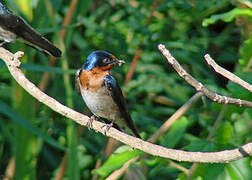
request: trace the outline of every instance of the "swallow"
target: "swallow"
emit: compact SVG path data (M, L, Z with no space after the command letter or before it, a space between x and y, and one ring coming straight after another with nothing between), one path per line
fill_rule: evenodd
M60 57L61 55L61 51L57 48L45 38L31 27L25 20L20 17L16 15L6 6L0 1L0 40L4 41L0 44L0 46L4 44L4 43L8 43L18 39L22 41L26 44L55 57Z
M119 60L109 53L104 51L99 50L93 52L87 57L85 62L83 66L79 69L77 71L75 75L76 91L81 95L87 106L93 114L90 119L88 124L89 130L92 125L93 120L97 120L101 118L107 123L105 131L105 134L112 126L119 130L130 130L136 137L141 138L135 126L128 110L126 104L122 91L116 80L110 73L111 69L116 65L120 65L125 62L123 60Z

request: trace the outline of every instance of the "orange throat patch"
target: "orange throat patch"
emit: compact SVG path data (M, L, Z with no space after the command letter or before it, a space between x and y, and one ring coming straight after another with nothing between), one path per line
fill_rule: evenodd
M98 68L96 67L91 70L92 71L87 71L83 69L79 77L80 83L82 88L86 90L91 90L89 91L95 92L102 87L104 76L109 75L110 73L110 67L109 69L103 68Z

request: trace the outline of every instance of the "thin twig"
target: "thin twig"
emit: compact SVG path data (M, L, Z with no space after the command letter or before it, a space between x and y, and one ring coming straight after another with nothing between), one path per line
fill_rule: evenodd
M189 170L186 168L176 163L171 160L167 159L169 160L167 160L170 166L175 167L175 168L180 170L186 174L187 176L189 174Z
M250 72L251 71L252 63L252 57L251 57L247 65L244 70L244 72Z
M218 126L223 118L225 114L227 107L227 105L223 105L222 109L214 123L213 127L211 128L210 132L207 137L207 141L210 141L211 137L212 138L216 131ZM195 162L191 167L187 175L187 180L190 180L193 174L197 168L199 164L200 163Z
M66 16L65 16L64 20L62 24L62 27L66 27L67 26L70 24L75 11L75 10L78 0L72 0L72 1ZM67 29L64 29L60 31L60 35L61 39L64 39L67 31Z
M216 130L218 127L221 121L225 115L226 109L227 109L227 105L223 105L223 106L220 113L219 114L211 129L211 130L207 138L207 142L208 141L212 138L216 131Z
M158 47L158 48L162 54L166 57L167 60L181 77L187 81L187 83L194 87L197 91L201 92L210 99L215 102L222 104L232 104L236 105L240 107L243 106L248 107L252 107L252 102L244 100L233 98L225 96L218 95L218 94L211 91L207 88L200 82L198 81L194 78L188 73L185 70L178 62L170 53L165 47L162 43Z
M148 139L148 141L153 143L157 141L161 135L162 136L165 132L166 133L173 123L188 111L192 106L202 95L202 94L200 91L193 96L182 106L162 125L155 133L152 137Z
M65 153L61 161L56 174L54 180L61 180L65 177L64 176L66 170L67 164L67 154Z
M131 136L120 131L114 128L110 128L106 135L115 139L136 149L138 149L150 154L156 156L173 159L179 161L210 163L224 163L243 158L248 156L252 156L252 142L246 144L241 147L230 150L226 150L217 152L188 152L186 151L167 148L144 141L141 139ZM23 54L22 52L18 52L13 54L1 47L0 50L0 58L4 60L10 72L13 77L27 92L33 96L39 101L43 103L49 107L56 112L57 112L81 125L86 126L89 119L89 117L73 110L73 109L67 107L57 101L43 92L27 79L19 67L20 67L21 63L19 59ZM102 128L105 124L98 121L93 121L93 128L95 131L103 133L104 132Z
M102 163L102 159L100 157L97 161L94 169L99 169L97 168L101 167ZM99 178L99 177L98 173L94 173L92 177L92 180L98 180Z
M236 83L237 84L238 84L244 88L250 91L251 93L252 91L252 85L243 80L234 74L228 71L220 66L211 58L209 54L206 54L204 57L207 62L215 71L223 76L228 79Z
M129 160L125 163L124 163L123 167L117 170L116 170L105 179L107 180L116 180L128 169L131 164L132 163L138 160L139 158L139 156L138 156L136 157L135 157Z
M136 161L141 157L138 156L136 157L135 157L126 162L120 169L116 170L105 179L108 180L115 180L119 179L120 175L121 177L123 173L128 169L131 164L132 163ZM168 159L167 162L168 160L169 165L176 168L180 170L186 174L190 173L189 172L189 170L180 165L176 163L171 160Z
M132 78L136 68L137 63L140 57L142 52L142 48L141 47L137 47L139 48L137 49L134 57L131 63L130 68L127 74L126 73L125 83L124 81L124 86L125 86L129 83Z
M2 179L5 180L12 180L14 178L15 172L15 157L11 157L11 158L7 166L4 178Z

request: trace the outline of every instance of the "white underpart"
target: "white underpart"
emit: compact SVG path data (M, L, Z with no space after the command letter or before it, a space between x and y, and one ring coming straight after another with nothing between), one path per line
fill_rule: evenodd
M6 42L10 42L14 40L14 38L15 40L17 36L13 33L4 29L0 27L0 39L5 41Z
M84 88L80 88L81 94L86 104L92 113L98 117L101 117L109 120L114 122L120 126L125 126L123 122L123 120L121 116L118 108L116 104L115 104L106 87L105 86L101 88L96 92L92 92L85 89Z

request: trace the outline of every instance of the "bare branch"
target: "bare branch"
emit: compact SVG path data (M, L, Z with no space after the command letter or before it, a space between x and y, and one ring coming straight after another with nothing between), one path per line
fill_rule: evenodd
M228 71L220 66L211 58L209 54L206 54L204 57L208 64L218 73L230 80L238 84L244 88L250 91L251 93L252 91L252 85L251 85L234 74Z
M208 163L225 163L233 160L237 160L248 156L252 156L252 143L245 144L242 147L230 150L226 150L217 152L188 152L181 150L171 149L167 148L147 142L124 133L119 131L114 128L112 128L107 132L107 136L111 137L125 144L127 144L135 148L143 151L152 155L167 158L173 159L179 161L197 162ZM21 63L18 59L22 53L18 52L14 55L8 51L1 47L0 50L0 58L4 60L10 72L13 77L24 89L38 100L46 105L55 111L70 119L74 120L78 124L86 126L88 121L89 117L75 111L65 106L43 92L39 89L31 82L27 79L23 73L19 68ZM98 121L93 121L93 128L94 130L102 133L103 132L102 128L105 124Z
M139 158L139 156L135 157L129 160L125 163L124 164L120 169L116 170L105 179L107 180L115 180L119 179L122 174L127 170L131 163L132 163L138 160Z
M15 166L16 168L15 163L15 157L11 157L6 169L5 174L5 176L1 178L3 178L3 180L7 180L14 179L15 171Z
M252 62L252 57L251 57L246 67L245 66L244 72L251 72Z
M166 58L167 60L182 78L186 80L188 84L189 84L194 87L197 91L201 92L210 99L215 102L222 104L232 104L236 105L240 107L243 106L252 108L252 102L244 100L238 99L220 95L211 91L205 87L202 83L198 81L189 74L184 69L165 47L163 44L159 44L158 48L161 52Z
M55 176L54 180L61 180L65 177L64 176L66 170L67 164L67 154L65 153L61 161Z

